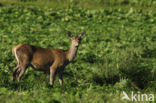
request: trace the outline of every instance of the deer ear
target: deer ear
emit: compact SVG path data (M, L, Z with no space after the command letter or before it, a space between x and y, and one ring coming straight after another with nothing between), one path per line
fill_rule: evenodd
M73 37L70 31L68 31L68 37L72 38Z
M80 38L83 38L86 34L84 31L81 35L80 33Z

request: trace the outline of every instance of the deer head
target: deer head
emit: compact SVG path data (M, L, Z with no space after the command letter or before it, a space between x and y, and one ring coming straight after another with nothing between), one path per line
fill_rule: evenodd
M80 33L80 36L74 36L70 33L72 32L68 32L68 36L70 37L72 41L72 45L76 47L78 47L80 43L82 38L84 37L86 33L84 31L81 35Z

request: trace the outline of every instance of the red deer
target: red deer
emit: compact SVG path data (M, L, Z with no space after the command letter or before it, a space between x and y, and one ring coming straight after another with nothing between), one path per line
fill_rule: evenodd
M17 65L15 70L12 75L12 80L14 81L16 76L18 81L20 80L26 69L27 68L30 66L35 69L37 70L44 71L49 71L50 73L50 83L51 87L54 83L54 80L56 72L57 70L59 77L59 82L62 87L63 82L62 73L66 65L70 63L74 58L75 57L81 40L85 35L85 33L84 32L78 36L71 36L73 35L69 32L68 31L68 36L71 38L72 42L70 48L66 50L56 49L50 49L38 47L32 45L26 44L20 44L12 48L12 51L15 56L15 57L17 61Z

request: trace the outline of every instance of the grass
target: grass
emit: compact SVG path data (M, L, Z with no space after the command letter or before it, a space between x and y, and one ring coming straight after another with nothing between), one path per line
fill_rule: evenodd
M131 103L131 101L121 100L123 95L122 91L126 91L130 96L131 91L152 94L156 93L155 83L156 77L156 54L155 39L156 30L155 21L156 23L155 14L155 0L150 5L145 1L136 2L134 7L131 3L123 5L119 4L117 5L105 3L107 6L103 8L97 1L94 5L89 5L95 3L93 2L83 1L76 4L72 1L72 5L65 2L62 7L58 2L50 1L47 4L43 6L43 2L39 1L31 2L22 2L14 0L10 1L2 0L0 10L0 60L0 101L4 103L37 103L35 102L44 103L81 103L114 103L112 102L121 103ZM54 88L49 88L49 75L32 69L33 68L28 68L20 82L12 82L11 77L12 73L16 66L16 61L11 52L12 47L20 43L26 43L47 48L52 48L67 49L71 42L67 35L67 31L71 31L74 35L78 35L84 31L86 31L87 35L83 40L79 48L77 56L71 64L66 67L63 75L64 81L63 87L59 87L58 77L55 81ZM80 7L84 2L84 8ZM142 102L146 103L146 101Z
M146 10L147 9L154 9L156 6L155 7L156 1L154 0L147 0L149 1L143 0L142 1L136 0L131 0L133 1L127 0L91 0L93 1L87 0L80 0L82 1L76 0L44 0L44 2L41 0L2 0L0 1L1 5L5 5L7 6L11 5L18 6L27 6L25 7L29 6L38 7L42 8L41 7L58 8L76 7L80 8L95 9L99 9L110 8L111 10L112 6L114 8L120 8L120 7L129 9L131 7L138 8Z

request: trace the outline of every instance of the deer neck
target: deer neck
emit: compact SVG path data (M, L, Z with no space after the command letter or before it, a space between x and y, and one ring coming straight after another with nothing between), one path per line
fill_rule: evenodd
M67 59L69 62L73 60L75 58L78 48L79 47L77 47L72 43L70 47L67 52Z

